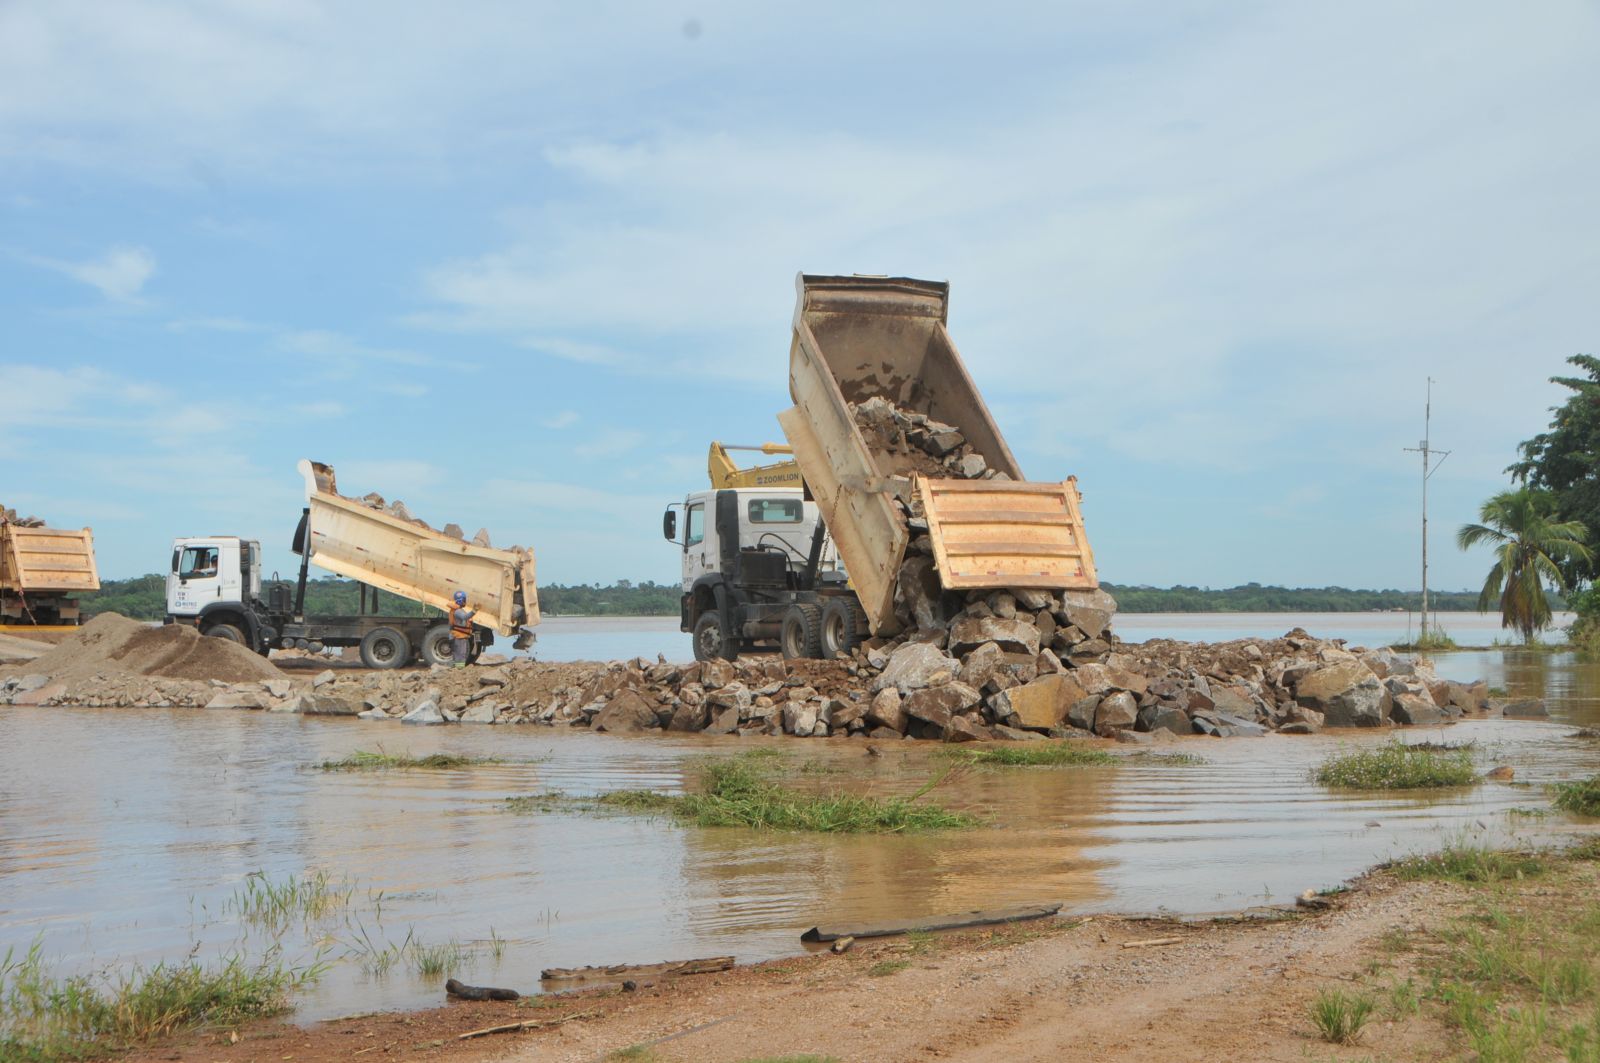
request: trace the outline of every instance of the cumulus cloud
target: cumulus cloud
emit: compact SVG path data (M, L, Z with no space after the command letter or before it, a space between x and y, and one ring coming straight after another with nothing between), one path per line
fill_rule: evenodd
M127 304L138 302L141 291L157 269L156 259L150 251L142 247L114 246L98 257L81 261L75 261L30 257L35 264L54 270L95 289L109 301Z

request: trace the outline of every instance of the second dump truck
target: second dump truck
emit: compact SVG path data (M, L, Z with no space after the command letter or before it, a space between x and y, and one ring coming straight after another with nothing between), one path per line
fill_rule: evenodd
M940 586L947 591L1017 588L1091 591L1099 586L1084 526L1076 480L1028 483L964 365L947 328L948 283L907 278L799 275L790 351L790 394L795 405L778 416L805 487L791 492L721 491L687 499L685 537L676 538L676 513L670 513L663 530L684 549L681 629L694 632L696 657L727 656L772 640L788 656L833 656L847 652L858 637L896 633L895 592L913 533L905 514L908 504L925 519ZM855 407L875 398L957 429L990 472L985 480L922 474L895 454L873 448L856 421ZM794 538L814 533L809 549L777 546L744 515L782 503L794 507Z
M81 621L77 595L100 589L91 529L62 529L46 527L34 520L16 520L0 505L0 624L33 626L76 625Z
M297 466L306 484L306 503L292 546L301 559L297 582L271 584L264 598L260 542L227 535L175 539L167 583L167 622L194 624L205 634L228 638L265 655L275 648L359 647L364 665L382 669L401 667L419 657L427 664L447 664L451 657L449 626L440 615L385 615L377 612L379 589L442 612L457 590L465 591L475 612L472 660L499 635L525 649L539 620L533 552L526 550L505 550L475 545L416 522L339 494L332 467L304 460ZM361 605L349 615L307 615L304 602L310 564L358 582Z

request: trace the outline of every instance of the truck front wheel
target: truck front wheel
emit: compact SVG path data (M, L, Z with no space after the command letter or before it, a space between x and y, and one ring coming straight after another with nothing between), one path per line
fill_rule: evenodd
M696 661L707 661L719 658L731 660L736 659L738 655L737 643L724 633L719 612L715 610L709 610L701 614L695 624L693 634L693 650Z
M453 649L449 623L440 623L427 630L420 652L424 662L431 666L449 667L453 660Z
M203 630L202 634L209 637L218 637L242 645L249 645L245 634L241 628L233 624L219 622L208 624Z
M405 635L396 629L384 627L369 632L360 642L360 655L365 667L377 670L395 669L404 666L411 659L411 648Z

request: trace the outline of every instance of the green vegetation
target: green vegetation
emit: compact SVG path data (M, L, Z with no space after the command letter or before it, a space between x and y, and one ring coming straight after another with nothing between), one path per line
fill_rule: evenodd
M1397 741L1372 749L1357 750L1333 755L1315 770L1314 777L1319 784L1338 789L1385 790L1462 786L1472 783L1476 777L1470 748L1409 745Z
M872 977L885 977L899 972L910 967L910 961L905 959L886 959L876 963L867 969L867 974Z
M1538 633L1550 626L1553 612L1544 587L1547 582L1559 592L1568 588L1558 562L1589 563L1593 558L1585 542L1589 530L1581 521L1557 519L1555 494L1527 486L1499 493L1482 503L1479 523L1462 526L1457 535L1458 546L1465 550L1484 543L1494 545L1497 559L1487 576L1477 604L1482 613L1498 605L1504 627L1518 630L1525 644L1532 644Z
M1392 643L1391 648L1400 653L1422 653L1443 652L1460 648L1457 643L1442 627L1430 622L1414 641Z
M503 763L502 758L487 756L470 756L447 753L437 753L418 757L403 753L389 753L380 748L376 751L357 751L342 759L325 761L319 765L320 770L327 771L429 770L447 770L489 764Z
M247 876L244 883L224 905L224 911L236 912L243 923L276 932L285 929L297 921L306 923L315 922L347 908L354 888L344 881L335 882L327 872L318 870L299 877L275 881L259 871Z
M470 951L456 941L452 940L443 944L430 946L414 941L410 945L410 956L418 975L430 978L438 978L449 974L466 962L470 955Z
M1116 764L1121 758L1100 749L1087 747L1079 741L1068 741L1054 742L1031 742L1023 745L976 748L954 747L941 750L941 755L968 764L1000 766L1083 766Z
M637 790L609 792L591 800L572 800L553 794L508 799L508 807L515 812L545 811L575 804L635 814L666 815L685 823L706 827L734 826L784 831L830 833L904 833L970 828L981 822L974 816L921 800L949 774L938 775L910 797L878 797L839 792L814 793L788 788L773 777L772 758L743 755L708 763L700 770L697 790L679 795Z
M1347 993L1339 989L1325 989L1320 991L1311 1006L1311 1016L1324 1040L1336 1044L1350 1044L1356 1041L1375 1008L1374 1000L1362 994Z
M761 765L739 757L707 764L700 773L701 790L681 795L663 795L650 792L624 791L600 796L599 804L636 812L662 812L702 827L737 826L788 831L828 833L885 833L959 829L976 826L976 817L919 800L944 778L938 777L912 796L883 798L839 792L811 793L791 789L775 781Z
M56 977L45 965L38 942L20 959L10 950L0 962L0 1058L38 1063L83 1059L123 1050L175 1032L206 1026L231 1024L284 1011L294 990L321 975L320 965L295 971L270 958L253 964L232 956L211 967L194 962L133 969L116 980L86 976Z
M1600 358L1580 353L1568 358L1568 362L1588 376L1554 377L1550 381L1566 388L1572 393L1562 405L1555 408L1548 429L1519 445L1520 459L1506 470L1515 481L1547 492L1554 497L1555 510L1564 520L1580 522L1590 529L1600 528L1600 492L1596 492L1595 455L1600 452ZM1569 557L1556 560L1566 583L1577 587L1592 582L1600 572L1594 558Z
M1589 778L1590 779L1554 784L1554 805L1560 809L1582 815L1591 816L1600 816L1600 774Z
M1411 856L1390 864L1389 868L1401 879L1448 881L1466 884L1488 884L1520 880L1541 875L1548 869L1548 858L1535 853L1494 850L1470 845L1451 845L1437 852Z
M1350 589L1335 586L1320 588L1289 588L1251 583L1222 590L1181 585L1165 588L1145 586L1125 586L1101 583L1117 600L1120 613L1170 612L1219 613L1244 612L1277 613L1318 612L1421 611L1421 591ZM1430 592L1430 611L1468 611L1475 608L1476 593L1467 591Z

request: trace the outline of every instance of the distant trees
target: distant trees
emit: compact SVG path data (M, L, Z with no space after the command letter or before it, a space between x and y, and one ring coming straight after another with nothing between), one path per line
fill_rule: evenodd
M1504 627L1518 630L1527 644L1551 624L1552 612L1545 590L1546 582L1563 593L1568 587L1561 565L1588 566L1594 557L1585 543L1588 530L1582 521L1557 519L1557 499L1551 492L1528 487L1499 493L1482 504L1479 523L1462 526L1456 540L1463 551L1484 543L1495 547L1495 559L1479 595L1478 609L1485 612L1498 605Z

